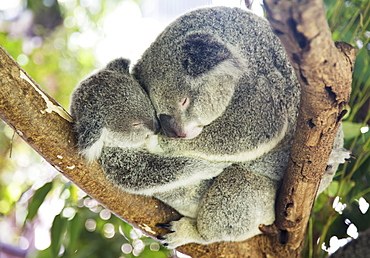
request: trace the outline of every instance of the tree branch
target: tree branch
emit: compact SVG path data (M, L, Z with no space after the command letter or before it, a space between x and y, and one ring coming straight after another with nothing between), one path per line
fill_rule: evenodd
M117 216L152 237L166 233L165 230L154 227L157 222L167 222L179 219L180 215L170 207L153 198L125 193L116 187L107 180L98 163L88 164L78 153L75 142L75 137L71 129L72 123L72 118L59 104L40 88L38 84L15 62L0 45L0 116L25 141L49 163L61 173L89 195L111 211ZM179 247L178 250L194 257L226 257L225 253L232 255L227 257L244 257L244 254L252 252L250 245L241 242L233 243L220 242L206 246L197 244L190 244Z
M74 134L71 129L72 119L69 115L59 104L40 88L34 80L8 55L0 45L0 71L1 85L0 96L0 117L9 125L36 151L61 173L84 191L118 216L138 228L142 229L153 236L164 233L155 227L155 223L180 218L179 214L155 199L142 196L128 194L118 189L106 179L98 163L89 164L79 155L76 147Z

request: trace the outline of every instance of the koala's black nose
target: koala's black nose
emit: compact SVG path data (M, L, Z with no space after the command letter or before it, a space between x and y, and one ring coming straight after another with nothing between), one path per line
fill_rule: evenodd
M184 138L185 136L181 131L181 129L177 124L175 120L172 116L165 114L160 114L159 117L159 121L162 128L166 136L170 138Z

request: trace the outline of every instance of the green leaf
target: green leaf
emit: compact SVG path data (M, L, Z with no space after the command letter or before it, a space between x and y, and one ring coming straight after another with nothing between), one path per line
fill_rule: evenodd
M61 214L58 214L54 219L53 224L51 228L51 248L53 255L53 257L57 257L60 249L61 243L63 239L63 235L64 235L67 223L67 219L61 216Z
M339 185L339 188L338 195L342 196L346 196L349 192L356 184L354 181L350 181L348 182L344 182Z
M37 213L39 208L44 201L44 200L46 196L50 191L52 187L52 182L49 182L37 190L36 191L33 196L31 201L28 207L28 213L26 217L26 220L32 220L35 216Z
M327 187L328 195L328 196L332 197L336 197L337 193L338 193L339 185L338 181L332 181L328 188Z
M144 248L146 249L140 254L140 257L153 258L164 258L168 257L166 253L159 251L152 251L148 248Z
M73 219L69 221L68 222L68 226L69 240L69 244L68 249L70 253L74 253L77 247L78 241L79 235L80 237L81 229L82 229L84 225L84 220L83 222L79 215L80 214L76 213Z
M48 258L53 257L53 255L50 247L47 248L47 249L40 251L37 253L36 258Z
M102 248L101 247L101 239L96 238L92 238L94 239L90 242L81 246L77 252L78 253L73 254L73 257L76 258L95 257L97 257L96 256Z
M363 126L363 124L350 122L348 121L344 121L342 122L344 134L345 139L348 140L352 139L359 135L361 132L360 130Z
M363 150L367 152L370 151L370 140L368 139L364 145L363 148Z

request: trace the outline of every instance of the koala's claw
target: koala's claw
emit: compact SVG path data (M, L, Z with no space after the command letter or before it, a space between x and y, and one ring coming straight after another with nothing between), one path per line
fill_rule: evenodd
M350 150L344 148L340 148L338 149L334 149L330 155L328 163L328 165L334 164L337 165L343 163L344 163L352 158L356 158L355 157L351 152Z
M192 218L187 217L183 217L178 221L173 221L169 223L157 223L156 225L157 227L166 229L172 232L162 236L158 237L159 240L162 240L162 244L167 247L172 249L185 244L190 243L194 243L207 244L207 242L202 238L197 230L196 224L196 220Z
M345 151L349 153L349 157L347 157L346 156L345 161L350 163L352 159L356 159L357 158L350 150L342 148L345 150Z
M157 223L155 226L159 228L161 228L171 230L171 224L167 223Z
M157 239L160 240L164 240L167 238L161 235L157 235Z

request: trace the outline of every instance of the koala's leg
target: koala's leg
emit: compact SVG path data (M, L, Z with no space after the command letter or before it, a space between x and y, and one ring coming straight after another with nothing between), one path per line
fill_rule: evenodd
M207 193L200 208L197 220L198 231L204 239L211 242L223 240L226 241L241 241L261 233L257 226L263 224L267 225L272 224L275 218L275 205L276 193L278 186L278 182L266 177L252 172L239 166L232 166L225 170L215 181Z
M268 178L249 171L239 166L231 166L216 178L202 200L196 220L186 217L170 223L170 229L175 232L166 235L165 240L169 247L173 248L180 245L193 242L201 244L207 244L220 241L241 241L261 233L257 227L261 224L269 225L273 223L275 216L274 205L278 183Z

